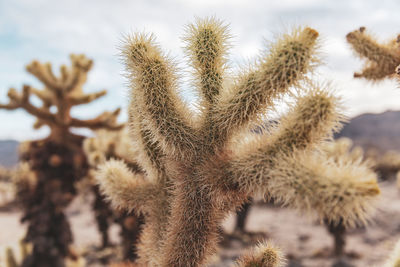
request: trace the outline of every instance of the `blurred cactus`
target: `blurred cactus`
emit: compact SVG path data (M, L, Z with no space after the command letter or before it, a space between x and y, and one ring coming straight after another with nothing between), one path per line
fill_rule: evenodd
M382 155L376 155L375 157L371 157L370 161L373 166L374 170L379 174L380 179L385 180L392 178L393 178L400 169L400 155L398 152L394 151L389 151Z
M216 251L219 225L229 212L235 210L252 196L261 194L307 213L315 211L321 219L325 218L333 222L343 220L344 225L354 225L357 221L365 222L373 206L372 202L380 192L373 172L361 163L350 164L346 162L329 160L315 150L323 139L331 137L332 129L339 128L338 99L326 91L305 82L318 61L318 33L310 28L298 28L290 34L285 34L270 47L269 52L262 55L255 66L241 73L233 83L223 79L227 72L227 53L229 33L226 26L216 19L204 19L188 26L188 32L185 38L187 54L194 69L195 84L203 97L198 107L201 114L192 114L178 96L175 65L160 49L152 35L140 34L127 38L123 51L127 72L131 85L129 116L129 128L134 142L139 151L138 160L147 174L143 175L133 173L123 161L109 160L99 168L97 177L102 190L117 207L137 210L145 215L145 224L138 249L140 264L151 266L203 266ZM295 96L296 102L276 127L272 127L268 134L262 135L252 134L248 127L261 122L261 117L274 107L274 101L288 94ZM306 84L310 90L301 90Z
M374 81L378 81L388 77L393 77L397 66L400 65L400 35L386 43L378 43L375 38L367 33L365 27L360 27L359 29L347 34L346 38L348 42L352 47L356 55L366 60L365 66L361 73L354 73L354 77L359 78L363 78Z
M363 149L360 147L353 147L353 143L351 139L343 137L335 141L326 143L322 148L327 157L334 161L338 163L341 162L347 164L358 164L362 162L367 166L371 166L371 163L367 160L363 158ZM344 255L346 240L346 228L342 220L334 222L325 219L324 222L328 232L333 236L334 242L334 250L333 252L336 257L340 257Z
M86 158L82 149L83 136L72 133L70 128L109 129L120 129L121 125L116 124L116 118L120 109L110 112L105 112L93 119L83 120L71 116L71 108L77 105L87 104L106 94L105 90L89 94L83 94L83 85L86 81L87 75L94 63L83 55L71 55L72 67L61 66L59 77L55 76L50 63L43 64L35 60L25 68L45 85L43 89L37 89L28 85L24 85L20 93L12 87L8 92L9 104L0 104L0 109L13 110L21 108L37 118L34 128L39 128L45 124L51 129L48 137L42 140L22 143L20 159L28 163L35 176L34 188L29 188L30 180L22 179L18 182L22 191L30 189L29 194L20 194L24 208L23 222L28 221L29 226L25 241L33 244L32 254L25 258L21 266L64 267L64 257L77 258L70 250L72 239L69 223L63 211L66 206L70 203L76 193L75 182L86 175L87 167ZM41 106L33 104L31 96L37 97L41 102Z
M136 249L141 225L143 224L143 218L135 215L133 211L128 212L120 209L113 210L105 200L103 195L101 195L97 184L92 181L92 190L95 196L95 200L93 204L93 208L95 212L98 228L102 235L102 243L103 247L109 246L108 229L112 220L119 224L121 229L120 234L123 251L124 260L128 260L133 261L137 258ZM138 173L144 173L136 162L132 161L134 157L135 152L130 141L127 130L109 132L111 131L100 130L96 132L96 137L84 140L84 150L87 156L90 167L89 174L91 180L98 166L111 158L121 160L130 166L131 170Z

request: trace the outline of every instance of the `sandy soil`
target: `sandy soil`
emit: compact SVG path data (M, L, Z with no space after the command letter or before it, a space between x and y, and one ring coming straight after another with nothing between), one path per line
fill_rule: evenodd
M211 266L228 266L248 245L256 243L256 240L264 237L281 247L288 259L288 267L306 267L381 266L396 241L400 239L400 194L393 181L381 183L382 195L378 210L371 223L367 228L349 230L347 237L346 256L341 259L337 259L331 256L333 241L324 226L292 210L259 203L252 206L247 223L246 230L252 234L246 235L239 238L230 238L222 243L219 253L215 258L215 263ZM70 218L75 238L75 246L78 251L87 251L99 244L100 240L94 221L92 212L90 210L89 199L77 198L68 209L67 213ZM8 211L0 210L0 267L4 261L4 250L9 245L18 251L18 242L24 234L25 226L19 223L20 211L13 209ZM232 233L234 218L233 215L224 223L225 232ZM118 241L118 229L115 225L111 230L111 238L116 244ZM87 266L105 266L98 263Z

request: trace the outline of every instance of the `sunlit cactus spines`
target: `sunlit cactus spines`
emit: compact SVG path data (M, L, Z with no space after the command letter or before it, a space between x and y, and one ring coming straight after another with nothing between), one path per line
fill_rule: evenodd
M45 139L25 142L21 145L20 154L20 159L27 163L34 176L24 174L15 181L17 188L17 196L23 205L24 213L21 221L29 223L25 241L33 244L32 252L22 261L22 266L27 267L39 266L44 267L65 267L65 258L77 259L75 253L71 247L73 237L67 217L64 212L65 207L72 201L77 192L75 184L78 180L85 176L88 168L86 157L82 148L82 143L85 136L76 134L71 131L72 128L105 129L114 130L121 129L122 125L116 123L120 109L109 112L104 112L95 118L82 120L71 115L71 109L75 106L89 103L105 95L106 91L86 94L82 89L94 62L83 55L70 55L71 66L61 66L59 76L54 74L50 63L41 63L35 60L26 67L27 71L36 77L44 86L40 89L25 84L20 92L13 88L8 91L9 103L0 105L0 109L13 110L21 108L36 118L35 129L45 125L50 128L50 133ZM42 103L35 104L34 97L38 98Z
M103 191L116 206L139 211L145 214L145 225L138 251L140 263L146 266L203 266L217 250L218 229L223 219L254 195L261 194L308 213L316 212L320 218L327 218L331 221L343 220L347 226L367 219L373 201L379 193L375 175L363 165L330 160L317 149L322 141L330 138L333 130L338 128L341 120L339 99L325 89L310 85L309 76L318 61L318 32L310 28L299 28L288 34L283 35L261 56L256 64L237 76L234 82L224 83L229 32L223 23L213 18L206 18L189 25L185 40L188 57L194 70L196 87L202 95L202 100L198 103L200 114L192 114L178 97L176 66L160 49L152 35L136 34L126 40L123 51L130 87L129 126L132 138L139 150L138 159L147 174L141 175L133 173L123 161L111 160L100 167L97 178ZM251 132L250 127L260 122L261 116L273 108L276 101L288 94L295 96L294 103L278 125L265 134L258 135ZM305 83L310 86L304 91Z
M365 65L362 71L354 73L354 77L359 78L364 78L373 81L378 81L388 77L393 77L395 73L396 68L400 63L400 35L386 43L379 43L374 37L366 32L365 26L347 34L346 38L357 56L364 60L365 60Z

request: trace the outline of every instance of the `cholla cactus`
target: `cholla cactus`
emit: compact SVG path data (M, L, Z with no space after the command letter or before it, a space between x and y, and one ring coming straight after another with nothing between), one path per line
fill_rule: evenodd
M343 137L333 142L329 142L322 147L324 152L327 156L329 158L337 163L354 165L355 164L362 164L366 166L371 166L371 163L363 158L363 151L361 147L352 147L353 143L351 139ZM333 235L334 241L334 250L333 252L336 257L341 257L344 252L346 241L346 228L342 220L337 221L333 222L327 219L324 219L325 225L329 233Z
M12 110L21 108L37 118L34 128L38 128L46 124L50 129L50 135L44 139L23 144L21 159L27 162L35 175L34 187L28 195L23 195L25 214L21 221L29 221L29 226L25 241L33 244L33 253L24 259L23 266L60 267L65 266L64 261L65 256L76 257L70 248L72 236L68 221L63 210L71 201L76 193L75 182L86 175L87 167L86 159L82 149L82 143L84 136L77 135L71 132L71 128L108 129L120 129L121 125L116 124L116 118L120 109L110 112L105 112L94 119L82 120L71 116L70 111L73 106L89 103L104 95L105 91L89 94L83 94L83 85L92 66L92 61L83 55L71 55L72 67L61 66L59 78L55 76L49 63L44 64L34 61L27 66L27 70L44 84L44 88L40 90L27 85L23 86L22 93L12 88L8 92L9 104L0 104L0 109ZM35 105L31 102L32 94L41 100L41 106Z
M131 92L129 112L129 126L133 141L140 152L138 159L146 172L145 176L132 173L123 162L115 160L108 161L100 168L98 179L102 190L116 206L128 209L134 209L145 214L145 223L138 252L141 264L149 266L203 266L217 249L218 227L227 214L246 202L248 198L258 193L265 195L308 213L316 211L320 218L326 218L331 221L342 219L345 225L352 225L358 220L365 221L372 202L379 193L375 175L362 165L344 164L321 158L321 153L312 152L320 142L330 136L332 130L337 128L341 117L338 113L338 99L324 90L313 87L304 94L297 95L296 103L278 125L265 135L252 134L248 129L274 107L274 101L299 89L317 62L318 33L310 28L301 28L284 35L271 46L268 53L262 55L255 66L243 72L231 83L226 80L228 38L229 34L226 26L214 19L204 19L188 26L188 32L185 38L187 54L193 66L196 86L202 96L200 115L195 117L181 101L177 92L177 77L174 63L161 52L152 35L137 34L127 39L123 51L128 77L131 83Z
M10 110L21 108L37 118L34 128L37 129L45 125L49 126L51 132L48 139L54 142L59 143L71 142L74 146L74 141L79 140L81 141L82 137L71 133L70 128L82 128L99 129L104 128L111 129L122 128L116 122L116 118L120 110L119 108L112 112L105 112L93 119L87 120L82 120L71 117L70 111L73 106L87 104L105 95L105 90L99 92L88 94L83 93L83 85L86 81L88 73L94 63L83 55L76 55L72 54L71 57L72 66L69 68L64 65L60 67L60 77L57 77L53 74L51 64L47 63L43 64L35 60L25 68L46 86L41 90L32 87L28 85L24 85L21 94L12 87L8 92L8 96L11 101L7 104L1 104L0 108ZM38 107L32 104L30 101L30 95L34 95L42 101L42 106ZM56 112L50 110L55 107Z
M135 248L137 243L141 225L143 224L143 218L135 215L132 211L128 212L124 210L113 210L105 200L103 195L101 195L97 184L92 181L92 190L95 196L95 200L93 204L93 209L95 213L98 227L102 235L102 239L103 247L108 246L108 229L112 219L121 227L120 235L122 240L123 256L125 260L134 261L137 257ZM119 131L112 131L100 130L96 132L96 137L84 140L84 150L87 156L90 167L89 176L91 180L98 166L111 158L118 159L123 161L128 164L131 170L138 173L143 173L138 164L131 159L134 158L135 152L130 141L127 129Z
M396 39L392 40L385 44L378 43L374 37L366 33L365 27L362 27L346 35L347 42L349 42L357 56L363 59L366 59L366 63L364 68L361 73L354 73L354 77L359 78L365 78L374 81L378 81L388 77L393 77L396 68L400 63L400 34Z

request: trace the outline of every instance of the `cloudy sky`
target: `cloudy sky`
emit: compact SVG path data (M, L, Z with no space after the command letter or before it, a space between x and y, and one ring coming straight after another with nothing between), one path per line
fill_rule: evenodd
M316 0L280 1L232 0L181 0L169 1L147 0L142 1L126 0L74 0L62 1L40 0L0 0L0 101L5 103L8 87L14 87L18 89L25 83L40 87L40 83L24 71L24 66L32 60L50 61L56 66L69 63L68 54L73 53L84 53L96 62L85 87L88 92L106 88L110 93L105 97L86 107L75 108L73 114L82 118L88 118L104 110L127 105L127 91L124 79L121 75L123 68L118 59L118 46L123 35L135 31L147 31L155 34L159 43L173 57L178 60L182 59L181 37L184 32L183 25L193 21L194 17L216 16L229 24L233 39L231 65L235 67L245 64L261 51L267 40L272 40L275 35L297 25L308 25L321 32L323 57L325 65L319 68L318 79L331 81L338 94L343 96L347 116L354 116L366 112L382 112L389 109L400 109L400 91L392 81L385 81L376 85L353 79L353 72L359 70L362 62L355 58L345 41L345 34L363 25L383 41L398 34L400 1L393 0L369 1L356 0L352 1L345 0L327 1ZM41 137L46 135L46 129L36 131L32 130L33 118L21 111L6 112L0 109L0 118L1 124L0 139L11 138L21 140ZM190 92L185 97L190 101ZM121 121L127 117L123 113Z

